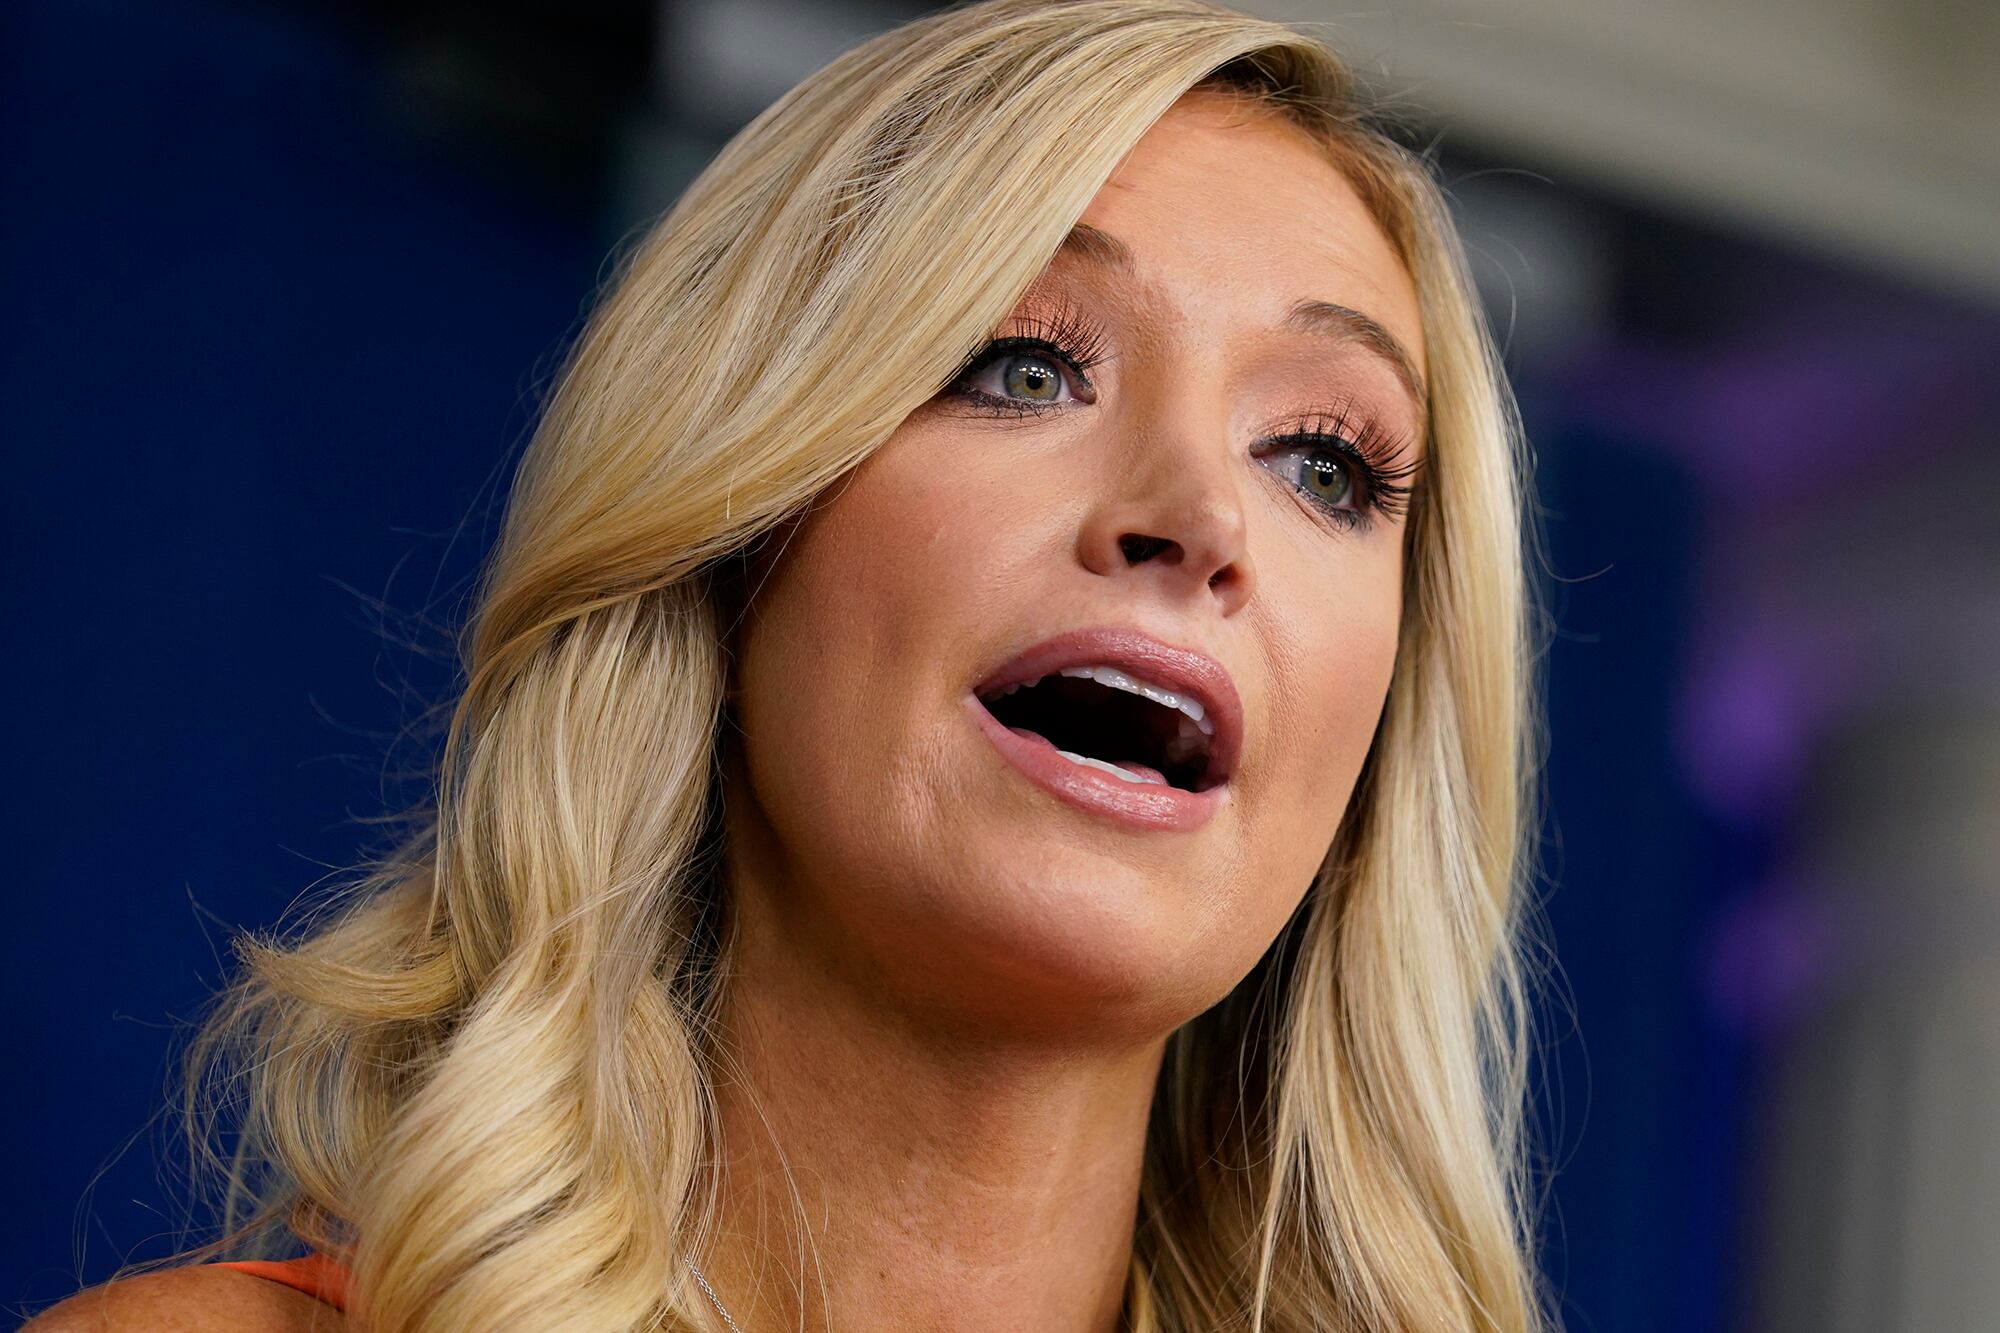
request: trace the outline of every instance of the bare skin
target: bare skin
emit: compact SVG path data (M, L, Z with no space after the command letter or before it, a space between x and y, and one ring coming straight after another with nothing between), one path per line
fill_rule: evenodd
M1018 1330L1107 1333L1116 1328L1131 1248L1148 1107L1167 1036L1221 998L1251 969L1300 899L1332 840L1373 735L1391 675L1401 609L1403 521L1346 496L1365 522L1344 524L1271 439L1345 406L1344 435L1366 420L1390 466L1421 457L1422 326L1410 277L1350 185L1298 131L1203 92L1179 101L1133 149L1081 218L1096 231L1060 252L997 336L1029 334L1064 306L1102 332L1105 355L1081 376L1046 358L990 365L972 381L992 393L1060 378L1059 402L1008 417L949 393L912 416L763 568L731 683L741 735L728 752L727 825L734 967L723 1025L731 1071L721 1087L723 1230L699 1261L744 1333L783 1329ZM1231 674L1245 712L1242 757L1218 815L1194 831L1138 830L1059 802L1007 765L962 710L968 687L1027 644L1086 625L1128 627L1217 659ZM135 1278L75 1295L27 1326L35 1333L341 1329L340 1315L296 1291L231 1270L188 1268ZM1407 355L1401 373L1372 341L1277 326L1302 298L1359 311Z
M1065 246L999 336L1064 303L1102 329L1107 356L1088 371L1090 401L1000 418L946 396L911 417L762 569L733 684L743 738L731 756L727 811L737 963L725 1026L738 1073L723 1089L725 1231L699 1261L742 1329L1115 1329L1131 1250L1148 1105L1168 1034L1225 995L1262 954L1307 887L1336 830L1386 698L1400 617L1403 523L1387 514L1351 530L1330 522L1253 452L1282 424L1341 400L1415 454L1422 434L1417 399L1379 349L1272 326L1302 297L1370 315L1423 371L1421 325L1412 282L1352 188L1295 129L1199 92L1181 100L1138 144L1081 218L1130 250L1131 271L1104 261L1105 245ZM1067 629L1126 625L1219 659L1242 695L1246 738L1229 803L1194 832L1135 830L1057 801L1002 761L960 708L967 688L1022 647ZM1061 368L1043 360L1009 381L1004 363L975 377L987 389L1051 384ZM1162 540L1136 565L1120 542L1133 534Z
M232 1269L197 1266L157 1271L105 1284L72 1296L24 1325L23 1333L229 1333L340 1333L348 1326L344 1316L330 1306L290 1287Z

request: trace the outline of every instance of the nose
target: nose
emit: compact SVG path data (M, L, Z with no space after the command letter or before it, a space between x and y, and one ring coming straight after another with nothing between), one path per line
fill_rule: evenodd
M1247 603L1255 580L1248 549L1245 503L1225 452L1211 441L1173 440L1156 434L1118 455L1126 464L1085 519L1079 535L1079 558L1086 568L1103 577L1145 577L1158 580L1172 594L1204 593L1214 598L1221 614L1232 615Z

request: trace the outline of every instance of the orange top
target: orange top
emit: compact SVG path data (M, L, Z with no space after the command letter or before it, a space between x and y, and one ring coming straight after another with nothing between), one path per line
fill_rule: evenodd
M210 1266L231 1268L292 1287L345 1312L348 1304L349 1273L347 1269L331 1256L316 1251L297 1259L281 1261L252 1260L220 1262Z

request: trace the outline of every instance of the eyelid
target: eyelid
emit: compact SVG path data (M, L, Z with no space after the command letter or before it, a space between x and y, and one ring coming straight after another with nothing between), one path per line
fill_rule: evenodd
M1003 332L997 332L972 350L961 364L961 374L997 344L1024 341L1038 341L1060 351L1079 374L1086 376L1089 369L1107 359L1108 340L1102 326L1067 297L1058 297L1043 309L1032 309L1025 313L1011 316Z
M1028 338L1024 335L993 339L978 352L960 379L965 380L1013 356L1032 356L1054 363L1062 375L1062 382L1083 391L1076 395L1076 402L1097 402L1098 388L1068 349L1044 338ZM1041 402L1035 406L1067 406L1054 402ZM1020 402L1028 402L1028 398L1020 398Z
M1070 364L1070 358L1059 349L1036 340L1002 339L988 344L953 381L948 392L950 396L975 404L980 411L995 416L1042 416L1092 404L1096 401L1095 388ZM1054 364L1063 383L1072 388L1072 398L1056 401L1044 401L1009 396L974 386L971 381L993 365L1025 351ZM1076 384L1080 384L1085 396L1075 394Z
M1060 298L1046 312L1036 311L1014 318L1011 331L992 338L973 351L947 384L947 392L980 405L982 409L997 414L1038 415L1096 402L1096 388L1088 374L1090 368L1108 361L1108 341L1101 326L1073 303ZM1065 382L1071 383L1073 400L1064 402L1040 402L969 388L966 381L1008 354L1031 354L1061 366Z
M1004 339L1024 339L1041 342L1060 351L1069 363L1087 383L1089 369L1107 360L1108 339L1102 326L1067 297L1057 297L1045 311L1033 310L1018 319L1018 323Z
M1291 450L1326 450L1340 455L1354 485L1363 492L1355 509L1333 506L1283 478L1316 511L1352 526L1365 522L1374 513L1396 518L1406 513L1424 460L1411 457L1413 440L1385 427L1379 418L1351 397L1293 419L1260 440L1255 450L1260 463L1271 454Z
M1363 468L1335 444L1323 444L1305 440L1293 439L1264 442L1277 447L1259 449L1253 456L1258 465L1271 474L1313 516L1346 529L1365 527L1374 506L1374 498ZM1318 451L1339 453L1350 484L1349 503L1335 506L1310 490L1304 483L1284 474L1286 470L1267 461L1277 455L1292 454L1306 455Z
M1095 362L1081 359L1060 344L1048 341L1039 337L1010 335L992 340L976 355L968 371L981 369L1006 355L1028 353L1041 355L1059 362L1071 371L1084 388L1094 390L1094 386L1086 373L1087 367Z

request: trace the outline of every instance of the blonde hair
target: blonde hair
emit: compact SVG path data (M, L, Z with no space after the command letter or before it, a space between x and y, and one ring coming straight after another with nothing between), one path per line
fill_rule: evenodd
M683 1265L715 1220L701 1165L715 1138L707 1034L718 992L718 733L725 679L722 581L736 558L849 472L939 388L1010 309L1123 156L1176 98L1198 85L1232 90L1292 119L1353 182L1413 274L1429 361L1429 473L1411 514L1402 643L1379 734L1324 868L1268 954L1229 998L1172 1035L1155 1097L1126 1306L1127 1328L1153 1331L1543 1329L1523 1134L1525 1034L1521 850L1531 727L1518 428L1445 206L1422 161L1366 122L1339 58L1314 37L1195 0L990 0L924 17L853 48L782 97L732 140L629 256L575 346L521 467L461 645L465 679L445 736L433 807L291 936L238 939L242 968L189 1052L190 1139L218 1179L225 1252L266 1252L293 1235L350 1263L360 1320L373 1330L646 1330L714 1327ZM241 1106L234 1150L211 1149L216 1108Z

